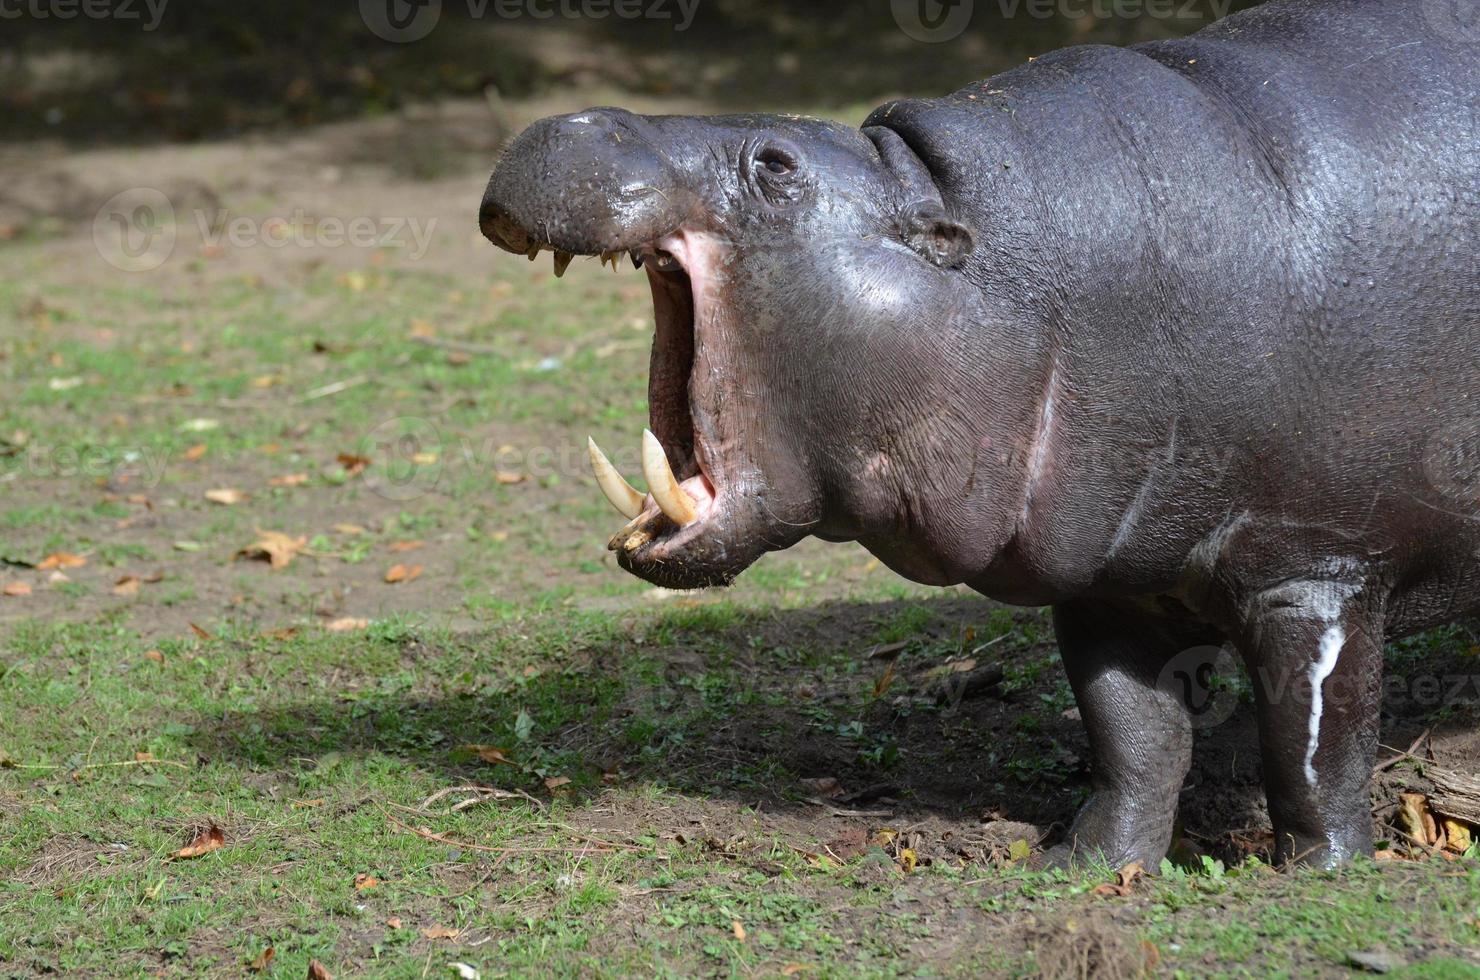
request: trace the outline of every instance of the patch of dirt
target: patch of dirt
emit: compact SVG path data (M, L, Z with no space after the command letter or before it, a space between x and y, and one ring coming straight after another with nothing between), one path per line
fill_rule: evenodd
M78 835L64 835L47 840L29 866L16 873L12 881L33 887L60 890L75 886L84 881L108 877L137 867L147 862L147 856L136 853L128 844L121 842L100 842Z

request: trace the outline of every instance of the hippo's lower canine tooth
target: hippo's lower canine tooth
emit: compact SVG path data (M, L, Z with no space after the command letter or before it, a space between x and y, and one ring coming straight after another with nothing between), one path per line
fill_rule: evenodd
M664 514L680 526L692 523L698 516L692 502L680 486L669 464L663 446L650 430L644 430L642 454L644 476L648 483L650 492Z
M554 252L553 265L554 273L557 278L563 277L564 273L574 257L572 253L556 249Z
M595 477L604 494L617 510L630 520L635 518L641 513L644 497L625 480L594 441L588 437L588 452Z

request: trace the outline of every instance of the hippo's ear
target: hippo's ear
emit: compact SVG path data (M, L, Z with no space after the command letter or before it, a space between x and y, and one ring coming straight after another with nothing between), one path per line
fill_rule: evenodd
M901 227L905 241L910 247L936 265L945 268L959 267L975 248L972 235L966 227L948 216L941 204L927 200L907 207L901 217Z

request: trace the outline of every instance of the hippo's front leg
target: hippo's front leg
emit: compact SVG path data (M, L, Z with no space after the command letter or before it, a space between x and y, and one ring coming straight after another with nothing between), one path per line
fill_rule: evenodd
M1173 686L1158 684L1168 663L1183 649L1220 641L1205 626L1151 615L1140 606L1081 601L1054 606L1054 622L1062 658L1090 741L1092 796L1077 815L1066 841L1048 853L1047 862L1058 864L1099 857L1117 869L1135 860L1154 870L1170 846L1180 789L1190 764L1191 721L1185 696Z
M1292 860L1330 867L1372 851L1372 825L1368 790L1378 739L1381 692L1383 620L1382 603L1359 582L1296 581L1265 590L1246 605L1246 623L1239 643L1255 688L1265 789L1276 838L1275 863Z

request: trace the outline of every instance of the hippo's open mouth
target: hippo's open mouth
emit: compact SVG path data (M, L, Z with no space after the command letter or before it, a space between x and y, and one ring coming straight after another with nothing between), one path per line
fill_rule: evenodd
M678 231L651 246L631 251L632 261L647 272L653 300L655 328L649 377L649 430L643 434L641 461L649 493L640 496L609 463L593 441L589 443L596 478L608 500L631 520L609 542L610 549L631 555L647 549L656 561L663 551L682 547L682 539L700 534L720 501L717 459L703 441L694 414L706 395L694 372L698 330L712 272L709 266L712 251L698 246L698 237Z
M726 470L723 457L706 433L713 431L715 393L695 367L704 324L712 323L718 302L713 288L722 254L716 239L702 232L677 230L647 245L627 250L634 265L646 272L652 294L655 326L649 377L649 429L642 434L641 467L648 489L645 494L632 487L593 440L587 440L593 470L604 496L629 520L607 543L624 567L658 584L685 588L728 583L748 561L734 567L734 549L726 548ZM533 260L543 251L553 252L555 273L561 277L576 253L525 238L517 244ZM618 269L622 251L585 252ZM505 225L494 240L506 243L515 237Z

